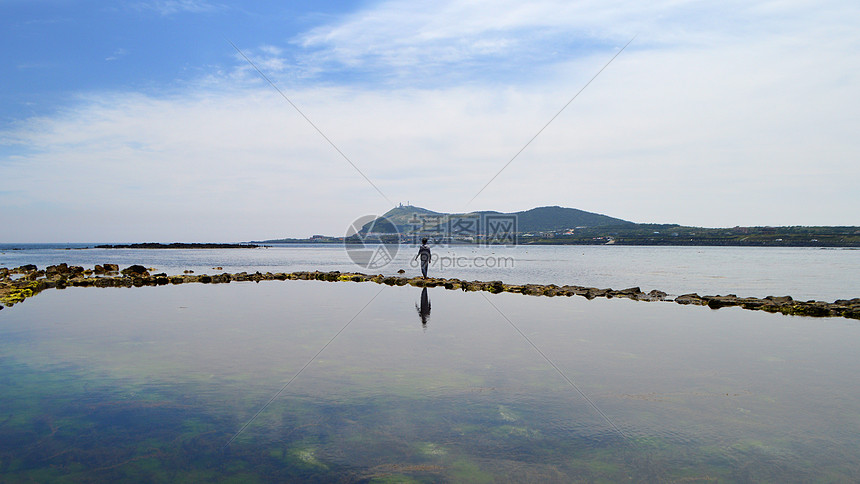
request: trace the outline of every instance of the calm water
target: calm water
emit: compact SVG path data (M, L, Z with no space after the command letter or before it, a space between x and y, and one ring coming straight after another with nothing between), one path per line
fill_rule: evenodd
M758 297L788 295L800 300L814 299L832 301L836 299L860 297L860 250L803 248L674 247L576 246L536 246L500 247L455 246L435 248L430 274L472 280L502 280L509 283L568 284L620 289L637 286L645 290L658 289L677 295L697 291L700 295L729 294ZM51 246L24 246L27 250L9 250L18 246L0 245L0 267L15 267L25 264L35 264L40 267L65 262L92 268L95 264L116 263L123 267L133 264L140 264L171 274L193 269L197 273L242 272L274 272L311 270L394 274L401 268L411 275L420 274L413 259L417 251L414 247L402 246L392 263L379 270L368 270L354 264L341 245L286 245L255 249L198 250L140 250L108 249L64 250Z
M420 288L308 281L265 282L116 289L74 288L50 291L0 313L0 480L90 482L94 480L169 481L467 482L676 481L848 482L860 474L860 386L855 385L860 364L860 323L851 320L798 318L728 308L717 311L671 304L576 298L541 298L510 294L488 295L431 289L424 300ZM589 404L512 325L531 340L595 405ZM283 389L322 347L321 355ZM229 446L224 445L253 419Z

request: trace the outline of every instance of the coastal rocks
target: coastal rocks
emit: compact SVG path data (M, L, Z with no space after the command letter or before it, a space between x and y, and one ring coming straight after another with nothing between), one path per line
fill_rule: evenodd
M82 266L69 266L65 263L60 263L62 264L47 267L44 272L46 277L49 279L77 277L87 272Z
M122 270L121 274L125 276L148 276L149 274L148 269L141 265L132 265Z
M144 266L134 265L122 270L122 276L116 275L118 268L115 264L105 264L90 270L77 266L58 264L41 271L33 264L12 269L0 268L0 304L8 306L21 302L47 288L82 287L135 287L193 283L215 284L237 282L288 280L313 280L329 282L371 282L393 286L442 287L450 290L479 291L494 293L506 292L537 296L580 296L590 299L601 297L609 298L620 297L641 301L673 301L677 304L707 306L713 309L732 307L793 315L817 317L840 317L860 319L860 298L838 300L832 303L817 301L796 301L789 296L758 298L746 298L733 295L700 296L695 293L684 294L673 299L666 293L655 289L645 293L638 286L619 290L567 285L561 286L532 284L512 285L497 281L467 281L456 279L369 275L360 273L322 272L265 273L257 272L250 274L243 272L235 274L193 275L188 270L182 275L168 276L165 272L151 275ZM12 275L22 275L14 280Z
M0 286L0 305L11 306L37 294L43 290L52 287L44 280L31 281L26 279L10 280L6 279Z
M38 270L36 265L31 264L27 264L11 270L10 273L13 274L27 274Z
M736 295L721 296L717 295L718 296L703 296L702 299L703 303L712 309L718 309L722 307L735 306L739 305Z
M92 273L99 274L108 274L115 273L119 271L119 265L107 263L102 265L95 265Z
M597 297L601 297L606 296L608 290L606 289L591 288L587 288L584 294L581 294L587 299L591 300Z
M114 264L106 264L102 265L95 265L92 272L98 275L115 273L119 271L118 265Z
M679 296L675 298L675 302L679 304L686 305L702 305L704 304L701 298L695 293L690 293Z
M765 299L770 301L778 305L786 304L790 304L794 301L793 300L791 296L784 296L780 297L768 296Z
M62 263L58 265L48 266L45 270L46 277L50 278L59 274L69 274L69 268L66 263Z

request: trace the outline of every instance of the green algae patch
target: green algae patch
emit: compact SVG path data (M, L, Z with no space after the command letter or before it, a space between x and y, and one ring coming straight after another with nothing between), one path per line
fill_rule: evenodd
M4 287L0 283L0 304L10 307L15 304L22 302L26 299L34 296L43 290L47 287L44 281L36 280L38 281L15 281L15 283Z

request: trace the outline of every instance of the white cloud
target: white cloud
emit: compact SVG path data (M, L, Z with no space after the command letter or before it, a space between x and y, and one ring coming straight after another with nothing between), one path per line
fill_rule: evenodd
M120 59L128 54L127 50L123 48L118 48L109 56L105 58L105 61L112 62L110 61L115 61Z
M859 35L856 31L856 6L845 4L768 3L754 6L665 1L656 8L616 2L502 4L446 2L436 14L405 3L386 3L309 33L302 39L315 53L304 60L308 69L321 69L320 61L397 70L405 66L441 62L443 71L482 56L500 56L506 62L523 60L519 53L547 47L568 29L572 39L599 39L598 46L522 65L541 74L497 81L476 75L461 83L447 82L432 86L339 84L317 87L282 81L278 85L389 198L443 211L482 209L513 211L544 205L570 206L641 222L667 222L711 226L801 224L860 224L856 128L860 123ZM0 158L0 197L7 225L18 227L20 240L236 240L342 232L356 216L387 211L388 205L288 104L237 57L238 72L191 87L180 95L158 96L133 93L92 94L68 112L30 121L0 136L0 143L29 151ZM466 203L614 53L639 26L640 37L467 208ZM246 51L266 73L295 76L288 46L263 45Z

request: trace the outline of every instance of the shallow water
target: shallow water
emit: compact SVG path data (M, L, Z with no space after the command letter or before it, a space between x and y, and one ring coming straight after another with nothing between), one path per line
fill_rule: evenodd
M813 299L830 301L860 297L860 250L805 248L587 246L465 246L433 247L434 259L429 271L432 276L470 280L500 280L512 284L566 284L619 289L638 286L644 290L658 289L676 295L697 291L700 295L733 294L743 297L758 297L790 295L799 300ZM334 271L394 274L402 268L409 276L420 274L414 258L416 247L401 246L392 262L379 270L366 269L353 263L342 245L284 245L255 249L107 249L63 250L54 245L28 245L22 250L9 250L17 246L0 245L0 267L16 267L26 264L35 264L41 268L62 262L91 268L96 264L115 263L123 267L133 264L141 264L173 275L190 269L199 274L250 272Z
M807 482L811 480L849 481L860 472L860 390L854 383L860 362L856 349L860 325L847 319L806 319L727 308L719 310L635 301L493 295L429 289L425 305L419 288L309 281L270 282L121 289L74 288L49 292L0 313L0 479L80 482L121 479L135 481L193 480L395 482L710 481ZM322 352L296 379L284 386L323 348Z

